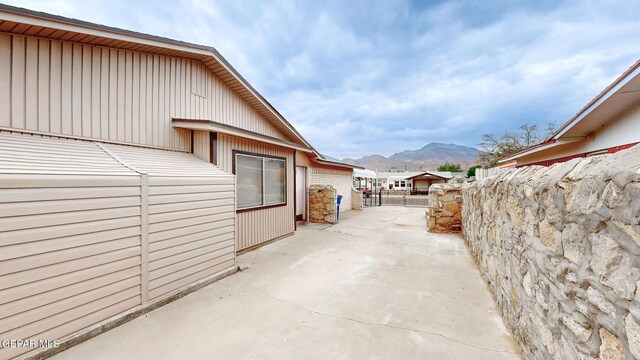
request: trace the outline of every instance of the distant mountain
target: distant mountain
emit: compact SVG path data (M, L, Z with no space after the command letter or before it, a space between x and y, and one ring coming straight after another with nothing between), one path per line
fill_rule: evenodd
M380 171L399 170L419 171L420 170L437 170L438 166L446 162L460 164L465 169L475 164L479 155L479 151L474 148L454 144L430 143L418 150L406 150L387 157L379 155L370 155L357 159L346 158L342 161L349 163L365 167L372 170Z

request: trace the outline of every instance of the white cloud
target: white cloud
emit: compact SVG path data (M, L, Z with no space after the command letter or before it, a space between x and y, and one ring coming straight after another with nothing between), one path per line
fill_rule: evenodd
M426 2L342 1L301 2L291 0L222 2L191 0L164 3L146 2L61 0L47 1L12 1L17 5L100 23L214 46L321 151L337 157L358 156L374 153L387 155L434 141L475 145L484 133L513 129L525 121L544 123L552 120L565 121L637 59L640 42L640 21L636 19L640 4L624 1L588 2L495 2L449 1L433 6Z

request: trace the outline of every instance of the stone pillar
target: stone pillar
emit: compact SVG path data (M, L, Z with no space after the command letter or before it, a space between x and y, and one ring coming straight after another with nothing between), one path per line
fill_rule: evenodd
M430 185L428 197L427 226L430 232L456 233L462 231L462 217L461 213L462 201L462 183L443 183Z
M363 193L353 188L351 189L352 197L351 195L352 203L352 210L362 210L363 206Z
M336 223L337 191L333 186L325 185L311 185L309 188L309 222L316 223L326 223L331 224Z

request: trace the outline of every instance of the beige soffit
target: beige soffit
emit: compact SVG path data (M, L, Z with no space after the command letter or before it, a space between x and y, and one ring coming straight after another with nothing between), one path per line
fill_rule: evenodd
M204 131L220 133L238 137L262 142L309 153L314 153L313 149L296 143L283 140L233 126L209 120L173 119L172 120L172 127L200 131Z
M107 26L3 4L0 4L0 32L82 43L92 45L116 48L127 50L154 53L170 56L177 56L201 61L242 98L284 134L306 146L313 148L291 124L255 89L238 72L215 48L127 30Z
M312 160L315 161L321 164L329 165L333 166L342 167L350 169L364 169L364 167L359 166L345 163L328 160L320 158L316 158Z
M546 143L541 144L538 146L530 148L522 152L513 155L509 157L498 160L501 164L516 160L522 157L526 156L555 147L566 144L579 141L584 140L584 137L579 137L575 138L565 139L560 139Z

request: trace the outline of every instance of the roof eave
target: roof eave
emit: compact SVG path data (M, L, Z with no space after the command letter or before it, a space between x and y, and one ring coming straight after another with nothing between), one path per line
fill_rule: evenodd
M172 121L172 126L176 128L188 129L189 130L214 132L261 142L292 149L308 153L314 153L313 149L300 144L295 143L251 131L225 124L209 120L204 120L182 119L174 118Z
M546 140L554 139L558 139L583 119L599 106L601 105L609 99L631 80L640 74L640 59L628 69L608 86L586 105L568 121L559 128L551 135Z
M201 45L127 30L56 15L3 4L0 4L0 10L3 14L3 19L38 26L77 32L89 35L100 36L147 45L212 57L276 118L301 142L306 146L316 151L308 141L239 73L214 47Z
M329 165L342 167L354 169L364 169L366 168L360 166L346 163L342 162L337 162L325 159L320 156L317 158L313 160L319 163Z
M498 160L498 163L502 164L511 161L515 161L520 158L526 156L558 146L563 145L570 143L579 141L584 139L584 137L574 137L576 138L560 139L555 139L544 142L529 148L525 149L520 152Z

